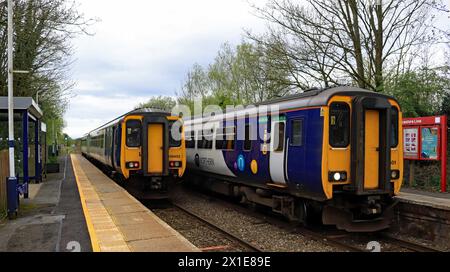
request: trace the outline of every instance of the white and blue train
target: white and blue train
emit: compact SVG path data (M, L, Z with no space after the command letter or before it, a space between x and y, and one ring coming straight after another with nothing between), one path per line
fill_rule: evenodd
M358 88L342 86L320 90L314 90L262 103L256 106L278 106L279 114L258 115L257 109L239 110L223 114L185 120L187 172L190 179L217 192L241 198L241 200L267 206L291 219L306 222L311 214L321 214L322 222L350 231L374 231L389 227L390 213L395 202L392 197L400 192L403 174L403 157L401 127L401 110L397 101L392 97ZM235 136L241 131L244 136L240 139Z

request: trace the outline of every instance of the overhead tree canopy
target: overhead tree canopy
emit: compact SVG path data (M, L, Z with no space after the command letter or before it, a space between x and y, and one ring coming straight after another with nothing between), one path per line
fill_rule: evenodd
M303 1L281 0L269 0L265 6L254 6L257 14L269 23L269 28L266 34L258 36L248 33L251 38L261 44L268 45L275 41L285 45L279 53L285 56L293 66L287 65L291 74L291 81L300 88L304 89L312 82L321 86L328 86L332 84L351 84L376 91L383 91L385 78L394 77L409 70L414 61L415 55L421 47L448 41L448 29L440 29L434 24L437 13L448 12L442 0L390 0L378 1L356 0L309 0Z
M14 0L14 70L27 70L28 74L14 74L14 96L30 96L35 98L39 95L39 105L44 111L44 121L62 119L68 100L73 83L68 74L72 61L71 57L73 53L71 39L80 34L89 34L87 28L96 20L89 20L84 18L83 14L78 11L76 1L60 0ZM5 0L0 6L0 96L7 96L7 6ZM61 131L64 123L58 121L59 127L54 129Z
M280 45L274 43L270 46L262 46L247 42L243 42L234 48L230 45L226 43L220 49L213 63L205 68L196 63L188 73L178 100L180 104L186 104L192 108L194 99L200 97L205 105L213 104L221 106L223 109L227 105L248 104L255 103L275 97L283 96L292 90L288 72L282 69L278 69L279 59L283 57L278 55L279 50L273 48Z
M169 96L156 96L158 97L153 97L148 100L147 102L138 104L135 108L135 109L144 108L150 108L162 110L169 112L171 112L174 107L176 106L176 102L175 99Z

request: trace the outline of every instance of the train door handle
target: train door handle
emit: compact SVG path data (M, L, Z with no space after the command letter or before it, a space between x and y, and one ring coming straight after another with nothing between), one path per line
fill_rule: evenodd
M375 150L378 152L380 151L380 148L378 147L377 146Z

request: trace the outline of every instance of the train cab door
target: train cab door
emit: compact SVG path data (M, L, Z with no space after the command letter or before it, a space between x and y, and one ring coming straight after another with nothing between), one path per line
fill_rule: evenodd
M148 173L153 174L163 174L164 150L164 124L160 123L149 123L147 129L147 135L148 139L147 144L147 152L148 156L147 165L147 169Z
M390 156L391 152L390 144L391 108L392 106L386 98L361 96L354 98L352 107L351 152L352 153L351 166L352 170L351 175L352 184L351 188L361 195L379 192L391 193L391 160Z
M278 184L285 185L287 181L285 174L285 163L286 129L286 125L285 116L279 116L279 118L271 118L270 147L269 169L272 182Z
M378 189L379 185L379 166L380 136L380 129L379 125L380 113L378 110L371 110L367 109L365 112L365 130L364 163L364 171L365 175L364 182L364 189Z

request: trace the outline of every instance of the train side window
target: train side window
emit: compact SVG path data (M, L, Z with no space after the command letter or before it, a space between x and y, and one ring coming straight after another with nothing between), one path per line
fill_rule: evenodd
M129 147L139 147L141 144L141 122L138 120L128 120L126 123L126 145Z
M349 145L350 127L350 109L347 103L341 102L335 102L330 105L329 135L329 143L332 147L339 148L344 148Z
M185 139L186 144L186 148L195 148L195 131L188 131L187 130Z
M169 133L170 137L169 138L169 146L172 147L180 147L182 142L181 140L182 126L181 122L179 121L175 121L171 120L173 121L169 121ZM173 129L176 131L172 131L172 129L175 124L175 128L179 127L177 128L179 129Z
M215 146L217 150L221 150L226 148L226 140L224 138L224 129L222 128L218 128L216 129Z
M301 119L294 119L296 120L291 120L291 137L292 141L291 144L293 146L302 146L303 144L303 120Z
M283 122L276 122L278 123L274 123L274 134L275 138L273 144L274 142L274 150L275 152L279 152L283 151L284 147L284 141L285 127L285 123Z
M225 149L228 150L234 150L235 148L236 129L236 128L237 127L233 126L231 127L226 127L225 129L225 133L224 138L225 136L226 144Z
M249 151L251 150L252 144L250 132L250 124L246 124L245 127L245 133L244 148L243 146L244 151Z
M213 139L213 130L211 129L203 133L203 148L208 149L212 149Z
M205 148L203 146L204 141L203 134L202 130L199 130L197 133L197 148L201 149Z
M398 139L399 135L398 131L399 129L398 125L399 119L399 113L397 108L396 107L392 107L391 110L391 148L396 148L398 145Z
M224 128L218 128L216 131L216 149L221 150L234 150L235 146L235 127L228 127Z

